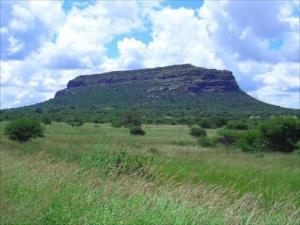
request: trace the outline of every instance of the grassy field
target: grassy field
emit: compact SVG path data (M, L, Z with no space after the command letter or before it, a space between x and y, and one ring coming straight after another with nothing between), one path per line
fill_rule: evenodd
M113 128L108 125L85 124L84 126L74 128L64 123L55 123L46 127L46 136L23 144L10 141L1 134L1 188L0 203L1 224L48 225L53 224L129 224L209 224L285 224L300 225L300 154L266 153L246 154L236 149L227 149L222 147L210 148L203 148L188 134L189 128L185 126L165 126L145 125L146 135L142 137L131 136L126 128ZM121 173L110 171L104 173L96 155L103 150L114 151L125 151L140 155L150 155L153 159L147 174ZM217 130L208 130L208 135L213 135Z

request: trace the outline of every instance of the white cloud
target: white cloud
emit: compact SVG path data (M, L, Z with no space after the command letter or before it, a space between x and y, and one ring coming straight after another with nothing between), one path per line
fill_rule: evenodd
M1 96L2 108L30 104L45 100L53 96L56 91L66 86L67 81L81 74L99 73L105 71L160 66L173 64L190 63L202 67L232 70L242 87L252 95L262 100L283 106L300 107L296 92L300 86L299 81L299 45L300 41L299 32L299 20L294 9L300 6L298 1L238 1L205 1L202 7L194 10L182 7L175 9L163 6L157 1L128 2L120 1L97 1L93 4L83 6L80 2L75 3L68 13L64 12L62 8L62 2L38 1L32 1L24 2L20 1L13 4L11 10L11 14L7 24L1 24L1 46L4 40L6 58L1 58ZM110 45L112 41L116 42L115 48L120 55L112 57L107 53L112 50ZM135 33L145 33L151 37L147 42ZM269 47L273 43L278 43L275 50ZM36 34L33 38L32 33Z
M9 36L8 39L9 45L10 45L8 49L7 48L8 54L14 54L20 51L24 47L23 43L22 43L18 40L12 36Z

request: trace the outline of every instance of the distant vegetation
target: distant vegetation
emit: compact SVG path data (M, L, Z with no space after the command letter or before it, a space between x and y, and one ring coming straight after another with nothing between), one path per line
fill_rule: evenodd
M246 152L274 151L291 152L298 148L298 144L300 139L300 119L295 117L285 116L280 116L253 123L250 119L248 122L235 120L228 122L226 128L219 129L216 135L210 139L201 137L206 137L204 131L198 127L192 127L190 131L191 135L199 138L199 143L203 146L214 146L217 144L221 144L227 146L235 146ZM206 125L211 123L204 123L202 119L202 124ZM250 131L246 129L251 128Z
M83 125L83 123L82 119L81 119L77 117L73 118L75 119L70 119L66 121L67 123L74 127L78 127Z

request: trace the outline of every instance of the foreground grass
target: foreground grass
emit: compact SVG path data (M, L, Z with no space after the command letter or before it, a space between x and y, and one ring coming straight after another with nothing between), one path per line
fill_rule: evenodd
M208 186L197 186L183 185L175 187L171 185L164 185L158 188L142 179L125 176L112 179L108 178L100 178L94 170L84 171L75 164L63 162L53 162L43 155L33 156L27 156L2 152L1 175L1 207L2 224L24 224L36 225L42 224L46 225L55 224L128 224L132 225L137 224L221 224L297 224L300 213L291 208L289 204L284 204L267 212L259 207L258 200L246 196L235 203L228 203L222 197L222 190Z
M300 156L291 154L259 154L251 155L232 150L200 148L188 133L188 128L184 126L146 126L146 137L134 137L129 135L127 129L118 129L105 125L86 124L82 127L73 128L65 124L54 124L47 127L46 137L20 145L1 136L1 207L2 224L295 224L299 224L300 188ZM136 176L99 176L98 168L82 169L82 160L99 143L113 150L127 149L143 154L155 149L153 166L157 173L156 178L151 180ZM213 134L216 130L210 130L209 135Z

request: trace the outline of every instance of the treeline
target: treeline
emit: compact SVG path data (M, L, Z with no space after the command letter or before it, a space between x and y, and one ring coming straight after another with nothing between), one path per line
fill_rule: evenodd
M190 134L196 138L201 146L206 147L213 147L220 145L237 148L242 150L245 152L257 152L270 151L287 152L300 151L300 119L292 116L278 116L263 120L259 120L252 121L240 120L228 121L222 128L218 129L217 134L212 137L208 137L205 128L208 128L206 123L201 122L200 124L191 127Z
M166 105L145 108L145 107L113 107L106 107L88 106L90 107L82 106L70 106L66 105L62 108L48 107L47 107L40 104L32 106L24 107L16 109L2 110L0 112L0 121L12 120L24 117L34 117L40 120L47 117L56 122L68 122L76 119L86 123L115 123L115 121L121 120L126 112L131 111L140 115L144 124L171 124L175 125L179 124L192 125L200 123L209 128L214 128L223 125L225 120L240 120L252 118L265 119L273 115L291 115L300 116L300 110L291 110L287 112L283 109L281 111L261 110L256 112L255 110L242 111L232 109L229 111L222 108L217 108L209 109L183 106L178 108L167 107Z
M274 151L289 152L300 149L300 121L299 117L293 116L276 116L265 118L254 116L247 118L229 118L217 116L207 117L200 116L197 118L193 118L193 120L185 121L190 128L190 134L196 138L201 146L212 147L219 145L234 147L241 149L246 152ZM44 129L40 124L41 122L46 125L52 124L52 118L42 113L41 116L32 116L28 119L17 119L8 124L5 131L10 138L22 142L36 137L43 136ZM126 112L120 117L114 117L110 122L111 126L116 128L121 127L128 128L131 135L145 135L146 133L142 128L142 124L147 122L143 116L135 111L131 110ZM78 116L74 116L63 121L71 126L76 127L82 126L85 121ZM217 134L212 137L208 137L206 133L206 129L217 129ZM102 123L102 120L95 120L94 123Z

